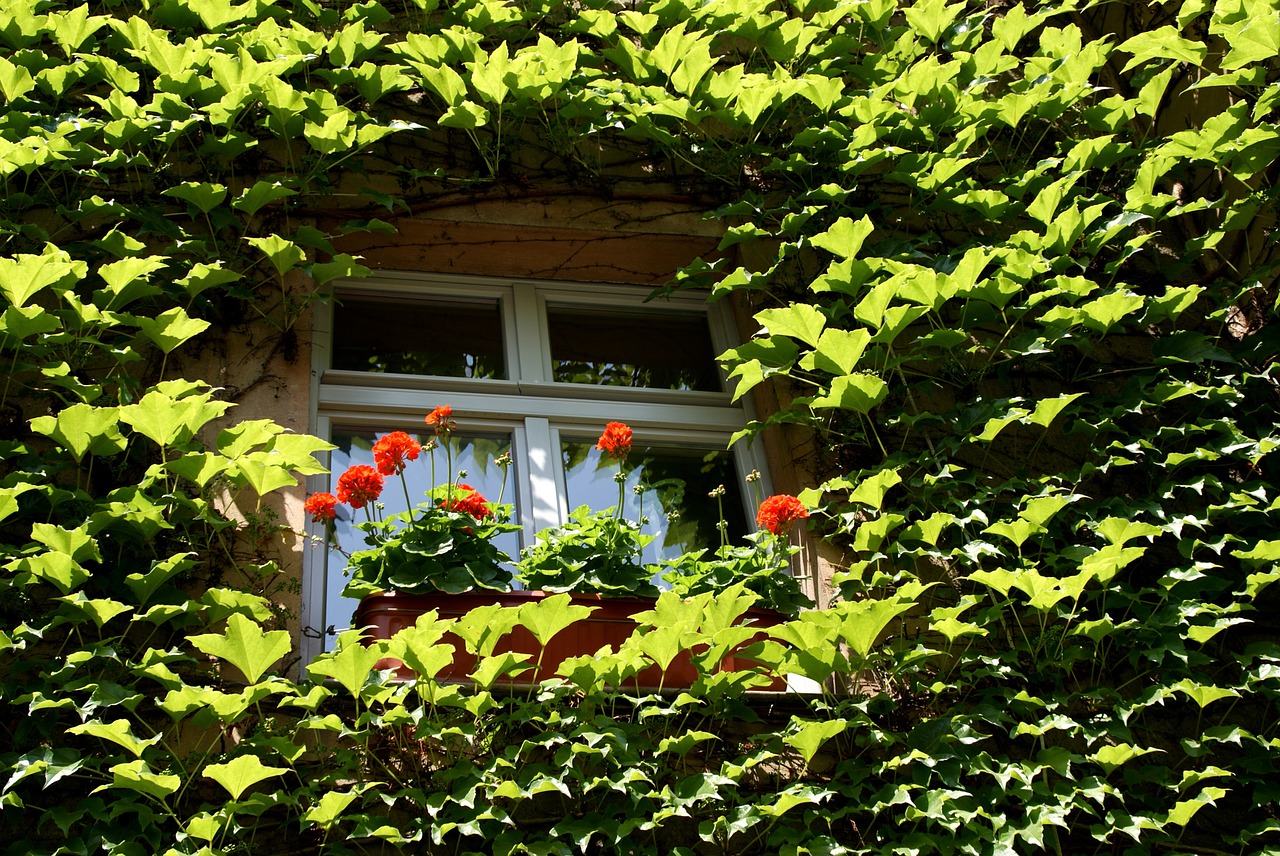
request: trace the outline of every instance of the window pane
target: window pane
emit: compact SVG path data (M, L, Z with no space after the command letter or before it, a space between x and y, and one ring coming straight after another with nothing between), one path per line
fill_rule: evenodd
M625 463L624 515L633 520L642 516L650 518L643 531L658 536L645 548L644 561L655 563L693 549L719 547L720 539L716 523L720 520L717 500L709 497L710 492L722 484L726 491L721 500L730 543L739 543L748 530L741 491L732 453L725 451L634 446ZM617 506L620 490L614 479L618 463L603 456L592 441L562 441L566 488L570 509L586 504L595 512ZM648 488L638 497L633 488L642 483ZM668 522L668 515L677 511L678 518Z
M508 434L453 436L453 464L455 473L465 471L466 477L456 479L470 485L490 501L516 505L516 486L520 474L515 463L508 469L507 482L503 490L503 471L493 463L496 458L511 451L511 438ZM341 597L341 592L347 581L344 556L331 549L327 558L326 599L323 627L334 626L339 633L349 626L357 601ZM338 448L331 452L331 491L339 476L350 466L360 464L373 465L372 447L378 434L338 429L334 431L331 440ZM425 501L425 492L431 488L434 462L436 483L445 484L447 467L445 451L439 447L432 455L426 452L407 466L404 474L409 498L414 506ZM365 512L339 504L335 530L340 548L347 554L366 548L364 534L352 524L365 520ZM409 507L399 477L386 477L380 501L385 505L384 514L400 513ZM495 546L515 559L520 549L518 532L502 533L494 542ZM334 637L326 635L326 650L332 647ZM425 434L418 441L425 443L432 437ZM517 509L512 520L519 519Z
M470 378L506 378L501 315L497 300L403 299L373 295L340 294L334 308L333 369Z
M547 309L553 380L560 382L613 386L687 390L719 391L721 386L706 316L701 313L601 309L548 305Z

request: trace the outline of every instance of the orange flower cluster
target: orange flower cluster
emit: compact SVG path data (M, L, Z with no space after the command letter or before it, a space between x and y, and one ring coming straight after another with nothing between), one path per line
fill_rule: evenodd
M380 438L373 446L373 454L377 469L384 476L400 474L404 471L408 461L417 460L422 448L418 441L403 431L394 431Z
M304 505L304 512L309 515L312 522L325 523L332 521L336 518L336 507L338 500L332 493L322 492L313 495L307 499Z
M433 429L438 437L447 435L455 429L456 423L452 420L453 408L449 405L438 405L425 418L425 423Z
M757 524L774 535L781 535L787 532L790 526L794 521L807 518L809 514L801 502L796 497L788 495L775 495L764 500L759 507L757 515Z
M610 457L616 459L624 459L631 450L633 430L622 422L609 422L595 447L604 452Z
M355 509L363 508L367 503L377 500L383 489L383 475L371 466L365 465L354 465L344 472L338 479L336 490L337 501L348 504Z
M457 483L451 501L448 506L449 511L467 514L477 520L482 520L493 514L484 497L472 487L464 483Z

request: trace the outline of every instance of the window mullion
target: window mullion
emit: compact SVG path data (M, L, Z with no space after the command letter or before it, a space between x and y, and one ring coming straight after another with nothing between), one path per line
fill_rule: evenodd
M516 356L516 370L515 379L519 381L548 381L544 365L547 349L544 320L536 290L531 288L516 288L512 297L516 341L513 349Z
M548 419L535 417L525 418L525 438L527 446L527 459L526 468L530 493L528 505L528 525L532 525L533 533L557 524L563 519L567 502L561 494L561 481L558 477L558 467L559 451Z

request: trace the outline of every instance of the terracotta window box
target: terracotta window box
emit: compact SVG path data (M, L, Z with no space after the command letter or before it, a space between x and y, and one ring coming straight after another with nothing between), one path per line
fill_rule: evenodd
M571 603L596 608L590 616L571 625L552 638L543 653L541 667L514 678L513 683L525 686L555 676L559 665L568 658L593 654L606 645L617 651L639 626L633 616L654 608L654 598L630 597L605 597L594 594L572 594ZM370 640L388 639L401 629L413 626L419 616L434 610L441 619L458 618L475 608L496 604L506 607L517 607L552 596L544 591L515 591L416 595L400 593L382 593L365 597L355 612L353 626L364 628ZM681 652L664 672L654 665L642 671L633 679L633 689L681 689L690 687L699 675L688 652ZM467 682L477 662L456 635L446 634L442 641L455 645L455 658L435 678L442 681ZM537 662L540 645L525 628L518 626L499 640L494 653L525 653ZM784 622L787 617L771 609L752 607L741 616L740 623L767 628ZM719 665L720 672L747 670L755 665L749 658L729 655ZM379 661L379 669L396 668L401 678L411 679L414 673L399 660ZM756 691L775 692L786 690L785 680L777 679Z

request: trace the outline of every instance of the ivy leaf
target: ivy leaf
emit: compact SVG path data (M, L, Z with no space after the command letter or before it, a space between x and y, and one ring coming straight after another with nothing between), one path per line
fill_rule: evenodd
M936 607L928 614L929 628L941 634L950 642L954 642L957 638L966 635L986 636L988 631L976 624L960 621L959 616L979 602L978 598L965 594L958 605L951 607Z
M912 608L916 603L912 600L898 600L869 600L838 604L834 610L841 620L840 635L846 641L853 652L865 659L870 652L882 632L895 617Z
M813 409L836 408L864 414L868 413L888 395L888 386L883 379L873 374L859 373L834 378L829 392L813 400L810 405Z
M1165 751L1157 748L1143 748L1125 743L1102 746L1091 758L1104 768L1108 773L1131 760L1147 754Z
M861 220L855 221L847 217L841 217L825 231L810 238L810 243L843 259L851 259L856 257L866 239L874 230L874 226L869 217L864 216Z
M358 792L329 790L325 792L313 806L303 813L302 818L304 822L317 824L323 829L329 829L341 818L343 813L358 796Z
M361 630L347 630L338 636L338 650L320 656L305 667L311 676L327 676L333 678L353 696L357 698L372 673L377 662L385 656L386 643L377 643L367 646L360 644Z
M1188 677L1169 687L1182 693L1197 704L1201 709L1220 699L1239 697L1239 692L1233 689L1198 683Z
M86 616L100 629L113 618L119 615L130 611L130 607L116 600L103 598L87 598L83 592L76 592L56 599L67 604L80 614Z
M151 569L146 574L132 573L125 578L125 582L134 595L138 606L144 606L158 588L178 574L194 566L196 554L192 551L173 555L166 559L153 562Z
M489 657L493 652L499 640L513 629L521 620L520 608L505 608L497 603L472 609L458 619L453 626L453 632L464 641L468 651L478 657Z
M807 354L801 361L802 368L829 372L834 375L849 375L854 373L865 350L871 339L870 332L862 328L855 330L823 329L814 351Z
M49 437L69 452L77 463L81 462L85 454L90 452L99 456L108 456L124 451L127 441L117 428L121 417L119 409L114 407L99 408L83 403L78 403L65 408L56 416L43 416L32 419L30 424L33 431Z
M211 323L200 319L191 318L181 307L175 307L152 319L146 318L137 319L138 326L142 333L153 342L167 355L184 343L208 329Z
M1169 812L1166 817L1165 823L1180 826L1186 826L1197 812L1206 805L1216 805L1215 801L1229 793L1226 789L1214 786L1207 786L1195 797L1189 800L1179 801Z
M224 787L234 800L239 800L246 790L256 784L269 778L276 777L288 772L288 768L269 767L264 765L256 755L241 755L226 763L207 765L201 774L215 781Z
M247 242L264 254L270 262L278 275L282 276L290 270L299 265L305 260L305 253L298 245L279 235L271 235L266 237L248 238Z
M232 405L227 402L210 402L207 395L190 396L175 398L159 388L149 391L138 403L119 408L120 420L128 424L136 431L163 447L183 444L190 440L198 430L210 421L224 414Z
M596 607L570 604L570 594L557 594L546 598L524 604L519 609L518 621L544 648L559 633L576 622L586 618L595 611Z
M1203 44L1182 37L1173 25L1167 25L1157 29L1143 32L1128 39L1115 49L1133 56L1123 69L1122 73L1150 60L1172 60L1189 63L1197 67L1202 64L1207 54L1207 47Z
M241 275L235 272L223 268L220 262L210 263L200 263L192 267L187 276L178 280L177 284L183 288L189 297L195 297L207 289L232 283L240 279Z
M278 181L271 182L259 180L251 187L247 188L231 203L232 207L242 211L251 216L255 214L263 207L281 199L296 195L297 191L284 185Z
M839 718L798 723L798 730L783 737L783 741L799 751L806 765L809 765L818 752L827 741L845 731L848 725L847 719Z
M203 214L207 214L224 201L228 192L226 186L218 183L208 182L185 182L162 191L161 194L186 201L196 210Z
M51 287L59 289L84 276L87 269L85 262L73 262L69 254L50 245L42 255L21 254L13 257L0 257L0 292L14 307L22 307L37 293Z
M130 722L125 719L119 719L109 723L103 723L95 720L68 728L68 733L96 737L111 742L140 758L144 750L157 744L162 737L159 733L145 740L140 739L133 734Z
M128 763L115 765L109 768L113 778L113 786L133 790L161 801L178 790L182 782L178 775L152 773L144 760L139 759ZM105 785L95 789L95 793L111 786Z
M0 57L0 90L4 95L7 102L12 102L20 98L35 88L35 80L25 67L9 62L5 57Z
M191 644L205 653L227 661L239 669L250 683L257 683L262 674L292 649L288 630L280 630L264 632L258 624L242 615L234 613L227 621L226 631L221 634L204 634L188 637Z
M1145 302L1141 296L1125 290L1118 290L1078 307L1081 320L1086 327L1104 334L1121 319L1143 307Z

